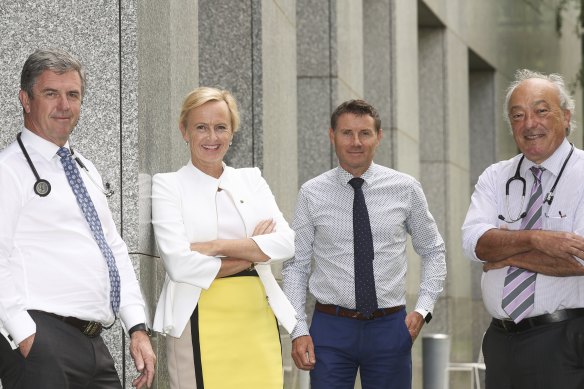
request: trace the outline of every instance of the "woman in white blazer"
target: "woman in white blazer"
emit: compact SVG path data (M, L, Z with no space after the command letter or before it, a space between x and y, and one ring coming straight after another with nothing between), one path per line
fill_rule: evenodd
M194 89L184 100L179 122L181 132L190 149L191 161L177 172L157 174L153 177L152 198L152 222L157 243L167 274L155 315L154 329L167 335L167 355L171 388L237 388L270 389L283 387L281 348L276 317L289 333L296 323L294 310L279 287L271 272L270 263L291 258L294 252L294 234L283 217L266 182L257 168L234 169L224 164L223 160L239 124L239 117L235 101L229 92L207 87Z

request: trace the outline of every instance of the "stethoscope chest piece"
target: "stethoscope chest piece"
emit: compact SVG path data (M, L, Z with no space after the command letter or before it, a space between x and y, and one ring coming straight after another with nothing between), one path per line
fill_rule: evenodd
M47 196L50 192L51 190L51 186L49 182L47 180L39 178L35 183L34 186L34 191L38 196L43 197Z
M51 186L49 182L45 179L41 179L24 145L21 139L21 133L17 133L17 141L21 150L24 155L31 170L36 180L33 186L34 193L41 197L46 197L51 191ZM104 188L97 183L89 173L89 171L78 157L73 155L73 150L71 147L71 153L73 157L77 163L82 169L86 171L89 178L100 190L105 196L109 197L113 195L114 191L110 188L110 184L106 183Z

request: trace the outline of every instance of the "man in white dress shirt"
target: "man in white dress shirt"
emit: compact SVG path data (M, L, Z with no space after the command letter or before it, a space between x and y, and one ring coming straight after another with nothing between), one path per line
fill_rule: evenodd
M132 382L138 388L152 385L156 359L149 341L145 306L126 246L119 235L109 210L100 176L91 162L75 152L72 159L69 137L77 123L85 90L85 70L77 60L63 50L36 50L26 61L22 71L19 98L23 108L24 126L17 140L0 152L0 292L0 327L4 336L0 336L0 376L4 388L122 388L111 356L100 334L103 328L112 324L118 316L130 335L130 352L140 375ZM69 180L72 168L74 178L78 173L82 179Z
M582 264L584 254L584 153L569 143L567 137L574 126L573 119L575 104L560 75L546 75L528 70L520 70L508 89L505 104L505 115L520 154L510 159L491 165L479 177L463 227L463 246L466 257L483 263L482 292L485 307L493 318L485 334L482 347L486 365L486 384L488 389L550 388L575 389L584 387L584 272Z

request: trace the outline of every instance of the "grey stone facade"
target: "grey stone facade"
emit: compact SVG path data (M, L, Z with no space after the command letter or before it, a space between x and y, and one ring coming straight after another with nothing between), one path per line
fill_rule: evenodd
M88 88L79 124L71 140L93 162L117 192L110 200L111 210L130 251L152 314L164 275L153 238L150 222L150 176L155 173L176 170L189 159L176 123L184 94L201 84L231 89L241 106L242 126L226 159L231 166L260 166L286 217L291 221L298 187L304 182L337 164L327 136L330 113L342 100L359 97L369 99L380 111L384 136L376 161L413 175L423 183L432 212L447 243L449 273L446 287L434 313L435 319L422 333L447 333L452 337L452 361L471 361L476 357L488 319L480 298L480 268L462 257L460 230L476 178L488 164L516 153L513 141L501 118L503 92L516 67L564 73L571 82L581 63L580 38L573 33L576 23L574 9L565 11L562 37L555 32L553 2L544 2L537 11L524 0L469 1L465 0L139 0L99 1L8 0L0 2L0 81L0 97L2 104L0 148L13 141L23 121L17 96L21 66L28 55L38 47L60 47L76 55L88 68ZM135 374L123 332L117 324L105 336L127 388ZM301 387L306 377L297 373L290 360L288 336L283 332L286 388ZM156 388L168 388L163 337L151 338L159 356ZM408 279L408 305L414 304L420 270L416 256L412 254ZM421 341L414 345L414 388L422 388ZM451 387L464 387L466 376L453 375ZM581 123L582 90L577 91L577 121ZM576 131L571 140L582 148L582 130Z

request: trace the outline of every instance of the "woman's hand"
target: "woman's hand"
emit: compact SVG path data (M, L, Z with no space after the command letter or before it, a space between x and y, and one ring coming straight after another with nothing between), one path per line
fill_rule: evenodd
M259 222L258 223L255 228L253 233L252 236L263 235L268 234L274 232L276 224L274 220L272 219L267 219Z
M241 239L220 239L203 242L190 243L190 249L204 255L213 256L241 258L251 262L261 262L269 259L259 248L255 242L250 238L245 238ZM265 235L274 232L276 225L272 218L259 221L254 230L252 236Z
M221 258L221 267L216 277L217 278L221 278L235 274L250 268L252 264L252 262L243 259L228 257L226 258Z

